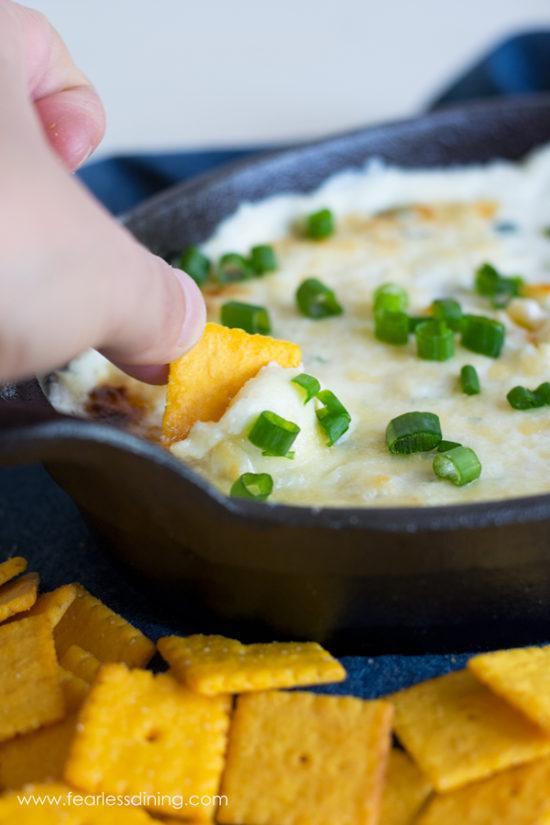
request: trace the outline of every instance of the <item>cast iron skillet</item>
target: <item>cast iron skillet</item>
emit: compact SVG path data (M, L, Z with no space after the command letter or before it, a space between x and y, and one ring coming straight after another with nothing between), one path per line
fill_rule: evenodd
M0 412L0 464L44 461L53 478L67 491L119 561L160 595L173 624L188 629L238 632L244 637L290 637L328 640L346 651L448 648L464 643L480 647L546 638L550 584L550 494L499 502L419 509L312 509L227 499L160 448L108 426L56 414L35 382L4 388ZM242 200L256 200L281 191L309 191L339 169L361 166L372 155L409 168L489 161L494 157L516 159L550 138L550 96L476 104L447 110L413 120L366 129L238 164L176 187L138 207L123 218L127 226L148 246L164 256L206 237ZM188 605L202 605L201 627L190 627Z

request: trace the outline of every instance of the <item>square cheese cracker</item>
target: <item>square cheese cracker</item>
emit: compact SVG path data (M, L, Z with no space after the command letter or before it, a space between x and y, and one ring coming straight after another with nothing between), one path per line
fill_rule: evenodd
M26 616L37 615L47 615L53 628L58 623L70 605L81 591L80 586L76 584L68 584L46 593L40 594L35 603L27 613Z
M128 670L124 665L110 664L101 668L80 714L78 728L65 773L66 781L88 793L131 794L147 793L153 797L151 807L160 812L199 821L210 821L214 813L224 759L229 724L230 696L207 697L194 693L167 674L156 675L146 670ZM193 798L201 800L201 804L193 805Z
M28 573L21 577L7 583L0 587L0 623L19 613L26 611L33 606L37 598L39 579L38 573Z
M379 825L412 825L419 811L432 792L432 786L427 778L410 758L407 753L394 747L391 749L382 798L381 812Z
M489 776L496 772L550 753L550 738L524 716L493 693L466 669L418 684L387 697L395 706L395 731L400 741L439 791L447 791Z
M536 724L547 730L550 736L550 645L542 647L532 647L498 651L476 656L469 660L468 667L476 677L489 687L492 691L500 696L523 713Z
M262 367L271 362L277 362L283 367L297 367L301 359L301 351L297 345L258 334L249 334L240 329L208 323L201 339L192 349L170 365L166 408L163 421L163 442L168 445L185 438L196 421L219 421L231 401L245 383L256 375Z
M353 698L318 695L312 693L267 691L239 696L231 728L226 767L220 794L228 801L219 807L218 822L227 825L360 825L377 825L379 815L380 801L391 737L392 707L385 701L365 701Z
M14 578L27 569L27 562L25 558L21 557L12 557L0 563L0 586Z
M169 664L175 675L195 691L209 695L220 693L237 693L283 687L303 686L342 681L347 676L343 666L317 643L277 643L244 645L237 641L220 636L196 634L188 637L171 636L160 639L157 644L159 651Z

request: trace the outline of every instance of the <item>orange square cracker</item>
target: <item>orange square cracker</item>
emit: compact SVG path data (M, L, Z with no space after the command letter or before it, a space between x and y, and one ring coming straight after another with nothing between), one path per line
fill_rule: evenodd
M19 788L31 782L40 782L61 779L70 747L75 733L77 720L76 714L72 714L60 722L40 728L24 735L18 736L0 744L0 790Z
M171 636L160 639L157 644L159 651L169 664L175 675L195 691L209 695L220 693L237 693L275 688L302 686L341 681L345 679L346 672L342 665L318 644L313 642L256 644L244 645L237 641L220 636L196 634L188 637Z
M199 821L210 821L214 813L225 753L231 700L229 696L205 697L191 691L168 674L155 675L145 670L128 670L124 665L111 664L102 666L80 714L77 733L65 771L65 781L89 793L130 794L144 793L156 796L149 805L160 812ZM172 805L171 800L179 797L190 804L181 806ZM206 800L199 805L193 805L192 797Z
M283 367L297 367L301 359L301 351L297 345L258 334L249 334L237 328L229 328L209 322L201 339L195 347L170 365L166 407L163 422L163 442L168 445L185 438L196 421L219 421L231 401L245 383L256 375L262 367L271 362L277 362Z
M26 611L33 606L37 598L39 579L38 573L29 573L0 587L0 623L19 613Z
M0 586L14 578L27 569L27 562L25 558L21 557L12 557L0 563Z
M101 665L101 663L93 654L77 645L71 645L59 658L59 662L62 667L79 677L88 683L92 683Z
M365 701L349 697L324 696L306 692L267 691L240 696L231 727L226 767L221 788L222 801L218 813L218 822L228 825L371 825L378 823L380 804L391 734L392 709L389 703L382 701Z
M68 584L46 593L40 594L35 603L27 613L26 616L46 614L48 617L53 628L60 620L69 606L80 592L79 585L75 584Z

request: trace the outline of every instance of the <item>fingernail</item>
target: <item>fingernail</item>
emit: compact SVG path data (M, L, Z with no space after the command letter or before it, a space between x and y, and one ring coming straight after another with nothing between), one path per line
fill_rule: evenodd
M206 321L206 310L204 300L201 291L193 279L181 270L172 269L181 286L184 297L184 320L177 345L181 355L188 351L198 342L202 335Z

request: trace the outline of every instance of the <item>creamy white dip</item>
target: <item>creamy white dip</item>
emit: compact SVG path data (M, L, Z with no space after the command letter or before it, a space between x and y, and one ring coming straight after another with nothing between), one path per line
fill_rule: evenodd
M496 162L486 166L442 170L406 171L371 162L365 170L341 173L313 194L277 196L259 204L244 204L202 248L213 259L228 251L246 253L256 243L272 243L280 263L277 272L206 294L210 320L218 322L220 305L232 299L265 306L270 312L273 337L292 340L302 348L302 368L287 370L271 363L241 389L219 422L197 422L186 439L171 447L173 453L226 492L243 472L269 472L274 479L273 501L324 506L372 506L431 505L496 499L550 491L550 406L524 412L511 409L505 395L517 383L533 388L550 377L550 302L543 294L514 300L506 310L494 310L487 298L474 293L475 269L486 260L506 275L521 275L529 284L550 283L550 240L543 230L550 225L550 149L546 147L521 164ZM466 312L488 315L506 326L506 342L498 360L464 350L457 335L455 356L444 363L418 359L414 334L405 347L380 343L374 336L372 296L376 287L390 280L403 286L410 296L409 315L425 315L434 299L454 297ZM391 455L383 437L389 420L413 409L438 414L444 438L472 447L483 465L480 479L461 488L437 478L432 471L433 454ZM50 396L56 407L82 414L88 390L97 383L113 381L114 371L100 356L87 354L58 376ZM289 380L302 370L316 377L341 400L353 418L348 432L331 448L317 420L314 401L304 405L304 393ZM265 457L246 437L259 412L268 408L302 428L294 444L295 459ZM341 316L319 320L306 319L296 308L295 288L307 277L315 277L334 290L344 310ZM303 239L294 227L305 215L325 206L334 211L337 232L323 243ZM458 381L463 364L475 365L483 388L479 396L464 396ZM160 423L164 392L148 390L147 424L153 428ZM117 374L117 381L130 382L134 393L138 384Z

